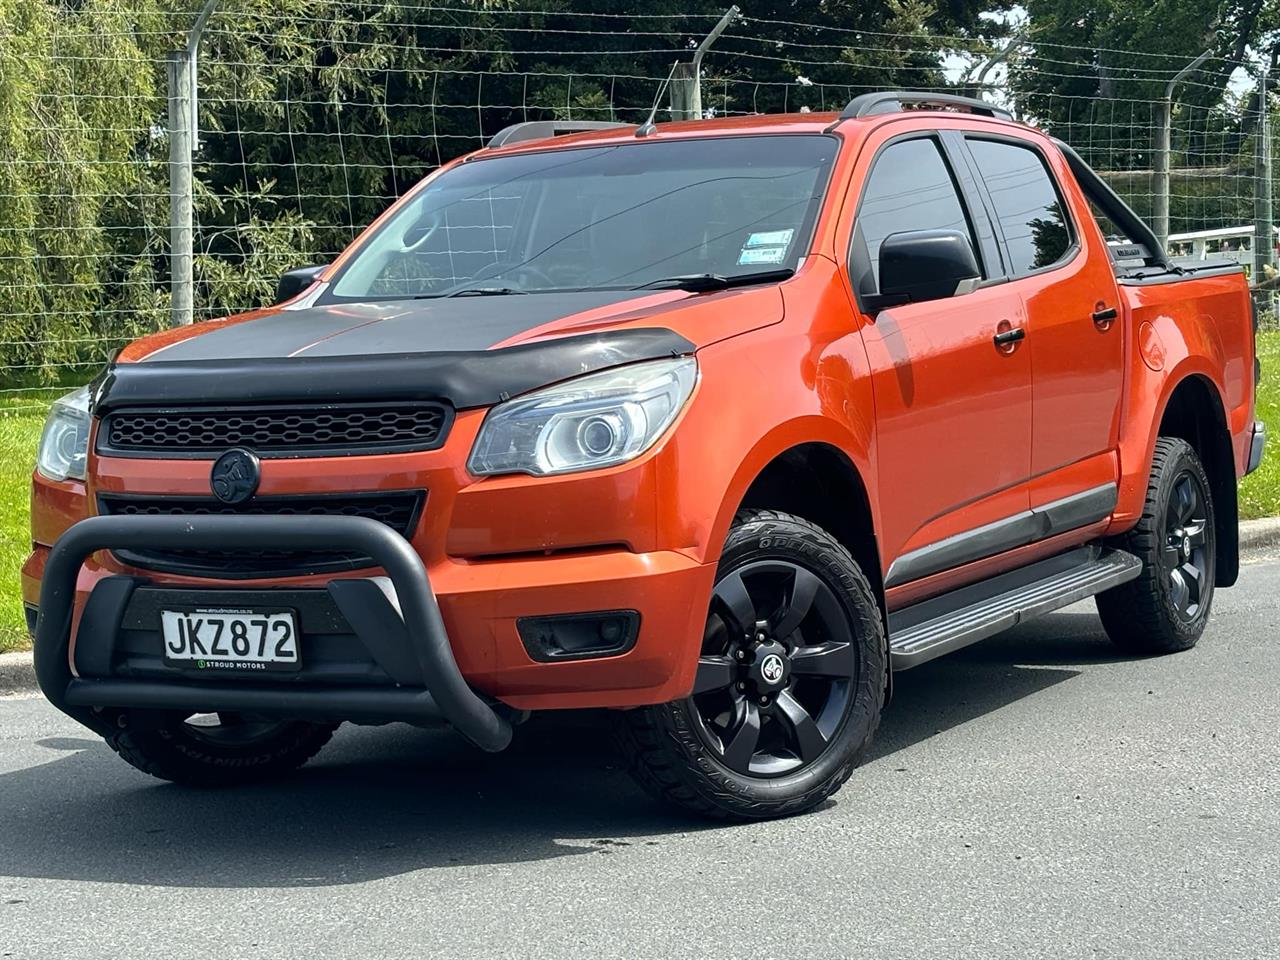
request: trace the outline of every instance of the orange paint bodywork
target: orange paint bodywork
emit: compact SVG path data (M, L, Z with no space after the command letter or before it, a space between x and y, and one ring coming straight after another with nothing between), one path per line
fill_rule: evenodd
M553 477L472 477L464 466L486 411L461 412L441 450L393 455L263 461L262 495L413 489L429 490L427 506L411 541L426 563L461 670L471 684L517 708L629 706L673 700L689 693L721 545L750 485L775 458L800 445L821 444L840 452L862 480L882 576L903 553L1106 482L1119 483L1119 504L1111 520L891 589L886 602L893 609L1127 527L1138 518L1160 417L1175 386L1188 375L1206 378L1220 399L1240 472L1244 470L1253 418L1253 347L1246 288L1239 275L1144 287L1118 286L1094 221L1058 150L1042 134L1021 125L954 114L917 111L835 123L841 146L809 251L796 275L782 284L694 295L670 290L548 324L511 343L625 326L667 326L696 344L700 382L676 424L656 446L637 460L611 469ZM1048 156L1077 229L1077 254L1058 268L944 300L861 313L850 283L846 253L859 197L878 145L905 132L940 129L994 131L1034 143ZM87 485L33 479L33 555L23 570L23 597L35 604L48 545L72 523L92 512L96 492L208 495L209 461L108 459L90 453ZM625 656L560 663L533 662L515 631L517 617L618 608L641 612L640 640ZM837 121L834 114L663 124L652 139L825 131ZM274 313L275 308L148 337L126 348L118 362L135 362L212 328ZM100 578L125 571L111 556L97 555L80 571L80 603ZM990 339L1001 321L1028 328L1028 339L1006 355ZM629 130L561 137L554 147L635 140ZM1143 363L1138 330L1161 344L1162 368ZM1100 302L1121 312L1109 329L1099 330L1089 318ZM147 572L154 583L210 583ZM505 148L503 152L548 149L546 142ZM327 577L289 579L290 586L324 583Z

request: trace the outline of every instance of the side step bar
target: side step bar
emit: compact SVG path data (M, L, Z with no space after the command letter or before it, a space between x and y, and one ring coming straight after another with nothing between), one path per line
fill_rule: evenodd
M1093 545L1084 547L890 613L889 622L891 667L895 670L908 669L1006 630L1022 622L1053 611L1138 577L1143 563L1127 552Z

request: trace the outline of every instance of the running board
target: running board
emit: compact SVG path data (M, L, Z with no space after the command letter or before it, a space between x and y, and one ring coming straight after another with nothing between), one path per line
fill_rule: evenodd
M889 614L891 668L895 670L908 669L1006 630L1022 622L1053 611L1138 577L1143 562L1127 552L1093 545L1081 548L913 605Z

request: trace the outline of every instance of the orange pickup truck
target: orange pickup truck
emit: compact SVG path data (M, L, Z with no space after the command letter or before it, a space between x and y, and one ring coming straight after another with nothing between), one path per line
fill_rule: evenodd
M1187 650L1203 633L1214 591L1237 580L1237 480L1260 462L1265 434L1254 418L1255 322L1245 279L1236 263L1170 261L1153 234L1070 148L981 101L884 91L856 97L842 112L660 124L520 123L432 175L396 203L332 264L286 273L276 307L148 336L124 349L92 384L55 405L41 442L33 492L33 553L22 574L43 693L143 771L178 782L219 786L272 775L306 762L342 722L448 724L484 750L501 750L531 711L609 707L636 778L653 793L704 814L749 820L808 810L838 789L864 754L891 694L893 674L1092 594L1109 637L1133 655Z

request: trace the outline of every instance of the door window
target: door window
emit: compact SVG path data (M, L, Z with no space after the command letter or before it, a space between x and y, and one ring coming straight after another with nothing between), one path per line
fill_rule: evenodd
M878 267L880 247L886 237L899 232L932 229L951 229L966 233L976 253L977 247L971 227L951 172L936 141L931 138L918 138L889 144L877 158L866 184L857 215L850 255L851 275L860 294L869 295L878 293Z
M1072 246L1072 232L1061 197L1040 154L1033 149L1005 142L969 138L968 145L989 193L1009 251L1011 274L1017 278L1063 261Z

